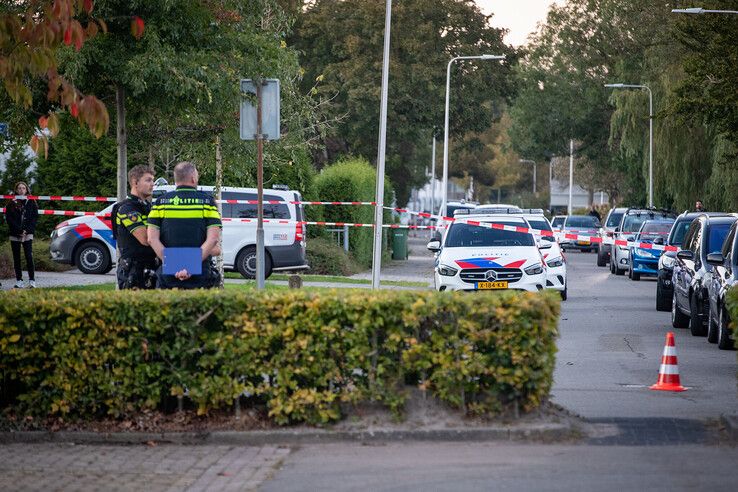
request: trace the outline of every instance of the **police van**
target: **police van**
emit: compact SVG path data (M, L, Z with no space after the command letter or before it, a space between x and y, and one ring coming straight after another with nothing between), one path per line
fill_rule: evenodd
M265 189L264 194L265 268L265 277L269 277L272 271L307 269L305 217L303 205L294 203L302 201L300 193L294 190L274 189ZM109 215L76 217L58 224L52 233L50 248L51 258L56 262L74 265L83 273L104 274L113 268L116 258L116 245ZM222 187L222 214L223 224L222 245L225 270L237 271L246 278L256 278L256 245L257 205L253 203L237 203L257 200L256 188ZM173 185L155 186L153 193L154 199L177 188ZM214 186L198 186L198 190L214 194ZM110 215L112 204L100 212Z

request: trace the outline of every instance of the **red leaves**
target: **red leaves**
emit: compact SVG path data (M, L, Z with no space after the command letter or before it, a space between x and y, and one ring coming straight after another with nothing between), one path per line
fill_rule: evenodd
M64 34L63 40L64 44L68 46L71 45L72 41L72 31L71 26L70 26L65 29Z
M39 125L40 128L43 129L47 128L48 122L48 117L44 116L41 116L38 121Z
M138 40L143 36L144 32L144 20L137 16L133 16L131 23L131 34Z
M72 117L77 118L79 115L79 108L77 104L78 103L72 103L70 107L70 113Z
M85 11L88 15L91 14L94 7L94 4L92 0L84 0L83 5L83 7Z

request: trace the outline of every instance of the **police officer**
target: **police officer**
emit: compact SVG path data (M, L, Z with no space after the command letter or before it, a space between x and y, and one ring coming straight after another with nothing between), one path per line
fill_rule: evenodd
M199 176L195 165L190 162L179 162L174 169L174 175L176 190L165 194L157 199L149 215L148 222L148 239L157 256L163 261L164 247L176 248L197 247L201 248L202 274L194 275L183 269L174 275L164 275L162 266L157 271L159 287L192 289L199 288L212 288L220 285L220 276L211 256L220 254L219 244L222 226L221 220L214 198L209 194L197 190Z
M114 222L113 232L116 238L120 253L120 258L117 268L117 276L119 289L151 289L156 287L155 271L157 266L156 254L149 244L147 236L147 220L151 207L151 200L154 184L154 171L148 167L139 165L134 167L129 171L128 176L131 192L126 199L118 203L113 207L112 218Z

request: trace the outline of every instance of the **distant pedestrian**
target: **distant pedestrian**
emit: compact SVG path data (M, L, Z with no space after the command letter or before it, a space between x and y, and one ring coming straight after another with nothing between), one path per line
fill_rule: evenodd
M592 202L590 211L587 214L596 218L598 222L601 222L601 215L597 209L594 203L593 204Z
M695 212L703 212L705 211L704 206L702 201L698 199L695 204Z
M199 175L195 165L189 162L181 162L174 167L174 175L176 190L165 194L157 199L148 216L148 241L160 259L164 262L164 248L200 248L202 264L202 274L194 275L184 269L179 271L174 275L165 275L163 265L157 270L159 287L167 289L176 288L191 289L216 287L220 285L220 275L212 260L212 256L220 254L219 244L222 225L214 198L209 194L197 190Z
M11 248L13 259L16 281L14 288L21 288L25 287L22 275L21 260L21 248L24 254L29 278L29 288L35 288L35 269L32 248L34 234L38 217L38 208L36 202L25 197L31 193L28 183L20 182L15 185L13 192L20 197L10 200L6 206L6 219L8 223Z

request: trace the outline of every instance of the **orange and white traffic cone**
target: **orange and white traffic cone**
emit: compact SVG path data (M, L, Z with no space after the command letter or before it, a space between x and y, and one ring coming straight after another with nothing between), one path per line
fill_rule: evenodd
M652 390L671 391L677 392L686 391L687 388L683 387L680 383L680 379L678 367L677 356L673 332L668 332L666 336L666 340L660 367L658 379L657 383L649 388Z

